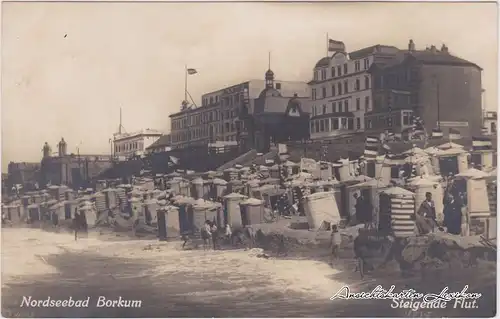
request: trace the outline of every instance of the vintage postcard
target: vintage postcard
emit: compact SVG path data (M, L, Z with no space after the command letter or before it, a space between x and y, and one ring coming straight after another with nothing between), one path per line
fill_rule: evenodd
M498 7L494 2L105 2L3 2L1 16L1 134L2 169L1 312L4 317L66 318L71 317L495 317L497 309L497 201Z

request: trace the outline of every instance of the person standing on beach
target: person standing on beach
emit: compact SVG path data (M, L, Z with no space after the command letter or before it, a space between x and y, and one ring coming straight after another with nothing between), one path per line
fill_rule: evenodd
M212 238L213 250L215 250L217 249L218 233L218 229L216 223L212 222L211 229L210 228Z
M79 213L77 210L74 215L72 223L74 232L74 238L76 242L78 237L79 223Z
M333 260L338 258L338 252L341 241L341 236L338 230L338 226L336 225L332 225L331 240L331 262L333 265Z

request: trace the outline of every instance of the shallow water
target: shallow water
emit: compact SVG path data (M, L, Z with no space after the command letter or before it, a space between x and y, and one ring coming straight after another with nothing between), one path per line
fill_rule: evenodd
M412 287L421 288L423 284L416 278L403 280L393 273L381 274L379 278L369 277L363 281L351 271L347 272L334 269L324 262L304 259L263 259L250 256L248 251L180 251L177 243L160 243L156 241L125 240L118 242L105 241L92 236L75 242L70 235L50 233L31 229L7 229L2 232L2 312L3 316L42 317L251 317L349 316L360 317L409 316L404 311L391 309L388 301L361 301L329 300L330 296L346 283L364 292L380 283L387 287L394 283L399 288L406 284ZM74 299L91 297L90 308L20 308L23 296L31 296L35 299L44 299L50 296L54 299L66 299L70 296ZM95 308L99 295L111 299L119 297L142 301L141 308ZM463 274L449 275L433 282L436 289L457 276L464 278ZM491 314L492 302L485 299L480 310L486 315ZM452 314L449 310L447 316L457 315L472 316L471 312L460 311ZM410 316L430 317L428 312L414 312ZM489 297L494 297L490 290Z

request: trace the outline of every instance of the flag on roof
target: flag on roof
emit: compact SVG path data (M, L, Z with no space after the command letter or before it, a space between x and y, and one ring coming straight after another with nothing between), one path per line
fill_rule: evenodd
M196 69L192 68L188 68L187 70L187 74L189 75L193 75L198 73Z
M172 165L178 165L180 161L179 158L173 156L169 156L169 160Z
M491 139L487 137L473 137L472 140L472 151L489 150L491 150L493 147Z
M328 42L328 51L331 52L345 52L345 46L344 42L331 39L329 39Z

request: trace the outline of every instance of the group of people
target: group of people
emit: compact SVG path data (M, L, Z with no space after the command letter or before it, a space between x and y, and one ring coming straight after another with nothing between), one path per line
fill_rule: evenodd
M463 229L462 224L467 225L467 214L465 206L461 196L454 194L451 191L446 193L443 201L444 207L443 212L444 218L442 226L446 227L446 231L451 234L458 235L462 234ZM430 192L425 193L426 199L421 204L415 216L415 221L419 235L422 235L433 232L437 229L444 231L444 228L438 225L436 218L436 209L434 201Z
M206 220L203 226L200 231L201 237L203 241L204 249L207 249L210 245L210 241L212 244L213 250L217 250L219 246L219 236L220 232L215 221ZM230 241L232 236L232 231L230 225L226 223L225 227L224 238ZM183 246L184 248L189 238L186 233L183 237L184 242Z

